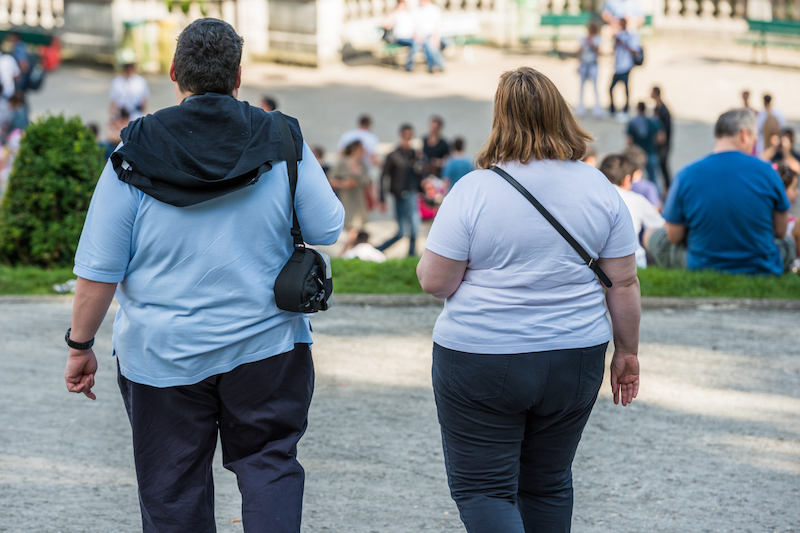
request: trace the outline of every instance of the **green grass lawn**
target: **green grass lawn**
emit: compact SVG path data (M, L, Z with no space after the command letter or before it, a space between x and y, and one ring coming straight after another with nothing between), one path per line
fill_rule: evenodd
M643 296L728 298L800 299L800 276L789 274L780 277L772 276L752 276L732 275L713 272L691 272L680 270L667 270L652 267L638 272ZM332 259L335 290L339 293L386 294L422 293L416 278L415 269L418 259L410 258L401 260L392 260L382 264L364 262L357 260ZM70 269L45 270L31 267L0 267L0 295L39 295L56 294L51 287L55 283L61 283L73 277Z

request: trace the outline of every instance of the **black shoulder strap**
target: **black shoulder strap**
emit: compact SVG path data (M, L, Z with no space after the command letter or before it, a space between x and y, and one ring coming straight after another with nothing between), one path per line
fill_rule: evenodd
M294 246L304 246L304 243L296 213L295 204L295 195L298 178L298 168L297 157L293 137L287 121L284 115L279 111L275 110L270 113L276 121L278 125L284 147L290 186L293 225L291 232L294 242Z
M597 260L589 255L586 251L563 227L538 201L532 194L507 173L498 167L491 167L490 169L502 177L523 195L561 235L578 253L587 264L588 267L593 270L604 286L610 288L613 284L596 262Z

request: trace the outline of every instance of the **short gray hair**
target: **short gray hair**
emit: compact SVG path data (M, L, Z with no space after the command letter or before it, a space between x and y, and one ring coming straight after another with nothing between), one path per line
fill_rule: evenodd
M757 132L757 119L754 111L746 108L736 108L728 111L722 114L716 123L714 132L716 138L737 136L742 130L747 130L754 134Z

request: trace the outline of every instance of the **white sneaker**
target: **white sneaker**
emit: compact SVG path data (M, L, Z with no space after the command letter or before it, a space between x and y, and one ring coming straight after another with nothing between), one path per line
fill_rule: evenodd
M601 107L597 106L593 109L592 114L594 118L599 119L603 118L604 114L604 110Z
M584 116L586 111L584 106L583 105L579 105L575 110L575 112L578 117L582 117Z
M629 119L629 117L627 113L622 111L617 113L614 117L614 120L618 123L627 123Z

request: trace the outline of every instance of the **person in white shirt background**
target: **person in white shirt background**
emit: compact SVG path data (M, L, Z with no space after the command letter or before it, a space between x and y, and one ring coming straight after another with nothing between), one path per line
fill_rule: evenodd
M604 158L599 169L612 183L629 210L636 235L640 237L640 245L635 254L637 267L647 268L646 249L649 239L653 232L665 226L665 221L653 205L642 195L632 190L632 177L636 167L621 154L612 154Z
M109 97L109 114L112 119L118 115L120 110L124 110L128 112L131 121L143 116L146 114L147 101L149 97L149 87L146 81L143 77L136 73L136 64L132 61L126 60L123 66L123 72L112 81Z
M757 113L757 122L758 134L756 146L756 155L759 155L763 153L765 148L764 129L765 124L770 116L773 116L776 120L779 128L782 129L786 127L786 119L784 113L772 104L772 96L768 94L763 95L764 108Z

